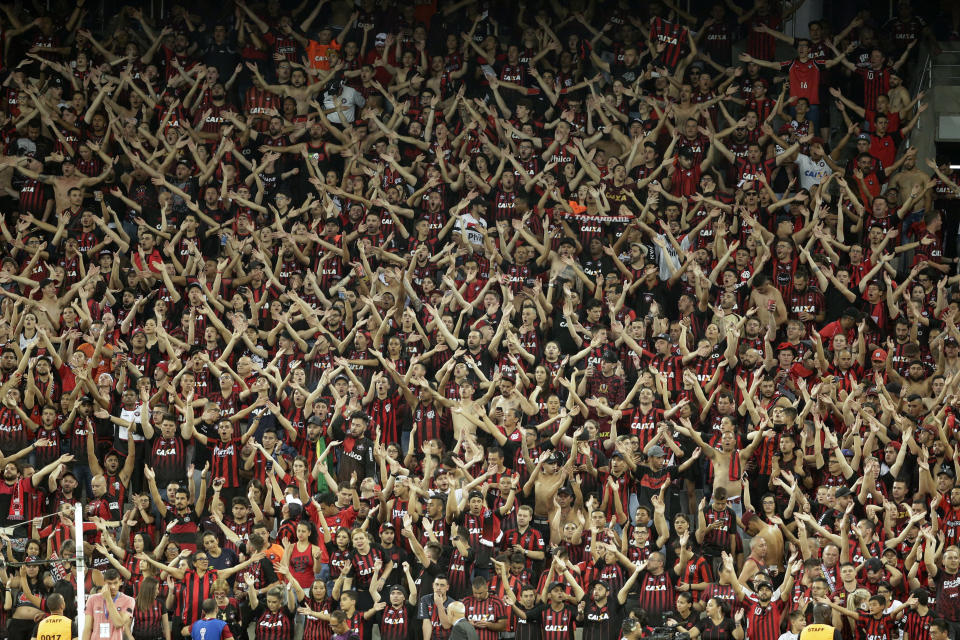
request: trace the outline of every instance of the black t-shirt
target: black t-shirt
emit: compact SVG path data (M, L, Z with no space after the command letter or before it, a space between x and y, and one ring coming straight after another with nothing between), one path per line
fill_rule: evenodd
M386 590L384 600L387 600L386 596L389 595L389 588L394 585L399 584L406 586L406 579L403 572L402 563L408 560L409 554L403 549L395 545L389 549L381 547L380 549L384 556L384 566L389 561L393 562L393 569L389 577L384 583L384 587Z
M678 468L674 465L664 466L658 471L654 471L653 468L646 465L638 465L633 473L638 482L638 499L640 505L652 506L651 499L653 495L659 495L660 490L664 483L670 483Z
M614 592L610 592L603 606L600 606L590 597L584 609L582 622L585 640L597 640L614 637L619 629L621 621L621 606Z
M700 637L704 640L729 640L733 637L732 634L736 626L734 622L730 618L724 617L719 624L715 624L710 618L702 619L696 623L695 627L700 630Z
M565 317L560 304L555 306L552 316L552 328L550 338L558 343L561 353L576 353L579 349L570 333L568 320Z

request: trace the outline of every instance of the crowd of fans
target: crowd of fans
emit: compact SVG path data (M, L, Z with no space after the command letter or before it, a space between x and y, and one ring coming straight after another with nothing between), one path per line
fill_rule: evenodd
M798 3L531 2L339 0L200 3L136 7L77 3L2 5L0 392L2 634L24 640L48 611L78 616L76 555L85 556L87 590L105 593L129 640L175 640L205 616L222 618L234 637L276 640L372 639L446 640L462 616L484 640L597 640L688 635L695 640L793 640L810 621L832 624L846 640L945 640L960 631L960 450L957 436L960 282L954 241L958 180L947 159L922 154L908 142L927 103L909 91L919 56L958 29L960 2L929 8L898 0L888 21L874 5L826 2L824 19L797 25ZM74 535L74 508L83 509L83 540ZM83 640L107 636L88 622Z

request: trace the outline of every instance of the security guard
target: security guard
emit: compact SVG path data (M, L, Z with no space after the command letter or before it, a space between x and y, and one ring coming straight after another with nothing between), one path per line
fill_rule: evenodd
M78 634L76 622L63 615L65 607L65 601L62 595L58 593L53 593L45 601L50 614L37 624L32 635L32 640L77 640Z
M799 640L843 640L840 632L830 624L832 621L832 611L829 605L823 604L816 604L813 610L813 616L814 622L803 629L800 634Z

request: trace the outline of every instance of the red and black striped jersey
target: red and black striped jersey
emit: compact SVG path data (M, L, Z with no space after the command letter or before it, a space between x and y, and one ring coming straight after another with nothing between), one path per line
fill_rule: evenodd
M209 441L207 446L210 451L212 477L224 478L224 488L236 488L240 486L239 465L242 446L240 437L236 437L227 442L221 440Z
M498 598L488 595L481 600L471 595L462 599L465 610L465 617L470 623L483 622L495 622L506 619L506 605ZM477 628L478 640L499 640L499 632L484 628Z
M573 607L565 606L558 611L551 606L544 609L542 613L542 628L543 632L542 636L543 640L573 640L576 628L576 611Z
M255 640L293 640L294 622L290 613L284 605L275 612L269 611L263 603L254 614L255 620L254 636Z
M197 535L200 530L200 520L193 508L188 506L186 511L182 513L178 513L173 510L168 510L165 519L167 526L174 525L168 531L171 540L178 543L181 549L193 551L197 549Z
M747 621L746 636L747 640L777 640L780 635L780 626L784 602L779 598L771 601L767 606L761 605L755 596L750 596L743 601Z
M210 598L212 584L217 580L217 570L210 568L201 577L196 571L190 570L186 571L183 579L180 583L180 587L178 599L178 610L183 626L187 626L202 617L201 605L204 600Z
M664 571L658 576L644 570L638 582L639 600L639 606L648 612L658 615L673 608L675 601L675 597L673 581L669 572Z
M676 68L681 56L689 45L687 41L689 34L688 30L680 24L674 23L657 16L652 19L649 38L653 47L659 48L659 45L663 45L663 49L658 55L664 66L671 70Z
M329 624L329 621L311 616L307 616L305 620L304 627L303 640L330 640L333 634ZM322 601L318 601L311 596L307 596L303 602L303 606L305 606L316 612L328 614L333 610L333 603L331 599L327 598Z
M152 440L147 451L147 464L156 472L157 486L163 488L171 481L186 479L186 465L187 445L180 436L176 435L172 438L168 439L157 437Z
M857 628L861 637L871 640L893 640L899 637L899 631L894 621L889 615L883 614L878 618L866 612L860 612L860 616L857 622Z
M414 631L416 627L414 623L415 617L414 607L405 602L398 608L389 605L375 617L379 627L380 635L383 640L411 640L414 636Z
M361 554L357 551L351 552L350 561L353 567L352 575L355 586L358 590L364 590L368 589L373 575L373 569L375 561L379 559L385 564L386 560L382 551L377 547L371 547L366 554Z
M717 528L707 531L702 544L705 553L713 553L718 554L722 551L730 552L730 536L736 534L736 520L734 512L728 507L721 511L714 510L711 504L703 509L704 519L707 527L715 522L720 522Z

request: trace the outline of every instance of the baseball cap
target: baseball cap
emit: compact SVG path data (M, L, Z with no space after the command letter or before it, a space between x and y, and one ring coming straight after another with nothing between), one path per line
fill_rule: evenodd
M869 571L878 571L883 569L883 565L882 561L878 558L871 558L866 561L865 565L865 569Z
M835 497L841 497L851 495L851 491L849 487L845 486L841 486L843 487L838 488L835 493Z
M876 361L886 361L887 355L886 351L878 348L873 351L871 356L871 360Z
M870 141L870 137L868 133L862 133L857 136L857 140L860 141L858 140Z
M661 446L657 445L653 445L647 453L647 457L657 457L657 458L666 456L666 452Z
M571 489L568 485L563 485L557 491L558 495L561 494L573 495L572 487Z
M748 510L744 511L741 517L742 526L746 527L753 518L757 517L757 514L753 511Z
M655 340L665 340L669 342L671 340L670 339L669 335L665 333L662 333L655 336Z
M565 583L557 581L554 581L549 584L547 591L548 593L556 588L560 587L561 588L565 588Z

